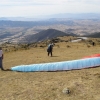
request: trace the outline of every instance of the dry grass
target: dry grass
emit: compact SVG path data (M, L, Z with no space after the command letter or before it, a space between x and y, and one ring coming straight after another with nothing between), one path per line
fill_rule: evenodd
M0 100L100 100L100 67L95 67L97 68L93 68L78 70L65 71L53 72L22 72L4 71L0 71ZM100 53L100 46L98 45L93 47L93 46L88 47L87 44L83 43L74 43L62 42L60 43L56 43L54 47L53 53L53 57L49 57L47 56L46 47L44 48L36 47L38 48L31 48L27 50L22 50L10 52L4 54L4 59L3 64L5 69L10 68L17 65L28 64L39 63L52 62L65 61L70 60L79 59L85 56L90 56L88 55ZM62 92L64 88L69 88L70 92L71 90L70 94L65 94Z

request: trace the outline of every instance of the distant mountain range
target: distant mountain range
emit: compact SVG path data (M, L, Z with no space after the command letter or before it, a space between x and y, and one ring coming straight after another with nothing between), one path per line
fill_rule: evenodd
M89 14L91 15L90 18L94 18L94 19L74 19L60 18L51 18L47 20L35 21L16 21L6 20L4 17L0 22L0 43L8 42L21 43L25 42L29 43L30 42L34 42L43 41L43 40L55 38L61 36L79 36L96 37L100 37L100 19L98 19L99 14L94 17L93 16L93 14ZM82 18L81 16L79 17ZM83 14L79 14L81 15ZM86 16L85 14L84 16ZM72 16L73 18L73 15Z
M57 30L53 29L46 29L48 30L44 30L36 34L30 35L28 35L21 40L22 41L29 43L42 41L51 39L64 36L74 36L78 37L78 35L72 33L68 33L70 34ZM100 32L97 32L89 35L85 35L85 37L98 38L100 38Z
M37 42L46 40L59 37L64 36L76 36L76 35L72 33L73 34L68 34L64 32L54 29L46 29L48 30L44 30L36 34L30 35L28 35L25 37L24 38L22 41L29 42Z
M45 16L36 18L32 18L31 16L31 18L19 17L1 17L0 20L5 20L18 21L33 21L46 20L54 18L61 18L74 19L100 19L100 13L59 13L61 14L57 14Z
M60 24L69 25L74 25L74 24L73 20L62 19L58 19L52 18L52 19L41 21L18 21L4 20L0 20L0 27L27 27L40 26L54 25L56 24L56 25Z
M53 18L63 18L76 19L100 19L100 13L66 13L62 14L56 14L50 17Z
M100 32L96 32L88 35L84 35L87 37L96 38L100 38Z

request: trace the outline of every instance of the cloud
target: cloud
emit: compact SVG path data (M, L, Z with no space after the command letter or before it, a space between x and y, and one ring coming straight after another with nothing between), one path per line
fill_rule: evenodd
M33 0L35 1L29 0L2 0L4 1L0 0L0 5L8 5L6 4L11 5L16 5L20 4L24 5L28 4L35 5L60 5L64 4L64 6L67 2L67 0Z
M83 5L88 5L86 4L90 5L93 4L91 5L96 5L100 4L100 0L0 0L0 6L21 6L34 5L67 5L65 6L70 5L74 5L72 4L76 5L80 5L78 4L82 5L85 4Z
M100 5L100 0L0 0L0 16L33 16L37 17L35 16L47 15L61 13L77 13L88 12L86 13L91 12L100 12L99 10L100 8L99 3Z

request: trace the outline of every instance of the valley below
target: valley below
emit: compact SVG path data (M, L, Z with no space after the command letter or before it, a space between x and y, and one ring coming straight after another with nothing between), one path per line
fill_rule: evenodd
M98 19L81 19L77 20L71 19L52 19L54 20L40 21L0 21L0 43L8 42L13 43L29 43L29 41L27 41L27 39L31 34L31 38L35 36L33 35L36 34L42 31L50 29L54 29L65 33L68 34L74 34L78 36L81 36L88 35L92 34L96 32L100 32L100 20ZM46 37L47 39L50 37ZM51 34L53 33L48 33ZM40 36L41 37L42 33ZM41 41L40 39L39 41Z

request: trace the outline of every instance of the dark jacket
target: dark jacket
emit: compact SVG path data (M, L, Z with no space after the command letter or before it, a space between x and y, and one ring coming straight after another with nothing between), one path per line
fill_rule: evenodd
M52 52L53 46L52 44L49 44L47 50L47 52Z

